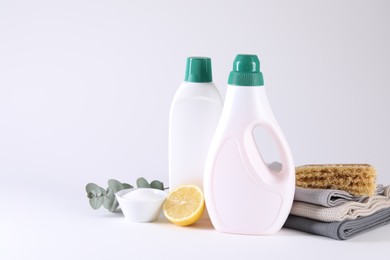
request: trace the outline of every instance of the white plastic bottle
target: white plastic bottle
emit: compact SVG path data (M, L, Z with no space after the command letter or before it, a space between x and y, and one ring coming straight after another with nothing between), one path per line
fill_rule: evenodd
M230 233L260 235L273 233L281 229L291 209L295 188L295 171L292 156L287 142L271 110L263 84L263 76L259 69L260 65L257 55L237 55L229 78L225 101L221 117L211 144L206 163L204 181L204 192L208 213L214 227L220 231ZM276 171L263 161L252 132L258 127L263 128L269 132L277 148L282 164L281 171Z
M179 87L173 99L170 110L169 129L169 186L171 190L180 185L187 184L193 184L203 188L203 183L204 167L207 153L221 113L223 103L220 95L212 80L212 74L211 59L206 57L188 57L186 67L185 80Z

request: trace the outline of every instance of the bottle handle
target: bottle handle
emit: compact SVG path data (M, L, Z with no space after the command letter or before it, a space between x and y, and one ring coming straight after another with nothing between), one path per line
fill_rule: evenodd
M287 182L291 178L295 178L295 170L293 160L289 146L281 130L277 124L266 121L258 121L250 126L245 143L251 163L253 170L256 174L256 176L251 176L254 178L260 178L269 185ZM273 139L273 141L276 145L279 156L281 160L281 171L275 171L274 167L270 167L264 160L258 147L255 140L253 130L259 127L264 128L269 131L270 135ZM275 162L270 165L275 166Z

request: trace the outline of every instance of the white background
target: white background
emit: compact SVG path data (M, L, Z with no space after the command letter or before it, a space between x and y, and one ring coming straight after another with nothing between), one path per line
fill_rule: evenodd
M104 1L100 0L82 1L10 1L0 0L0 176L1 180L0 255L2 259L89 257L130 256L136 254L135 249L150 250L168 237L171 244L164 244L164 248L180 243L181 249L185 248L187 235L181 228L177 233L168 233L173 227L167 223L156 229L151 225L138 228L140 233L146 232L145 241L155 236L155 245L136 246L136 238L127 238L132 229L124 231L122 216L111 217L104 210L94 211L89 208L84 188L86 183L93 182L105 187L108 179L113 178L134 184L137 177L144 176L149 180L158 179L168 184L167 144L169 107L175 91L184 78L185 60L188 56L208 56L212 58L214 81L223 96L234 57L239 53L251 53L259 56L270 103L290 145L296 165L315 163L369 163L376 167L378 174L377 182L389 184L390 110L389 74L390 70L390 1L176 1ZM250 255L275 252L281 257L280 241L290 244L297 237L319 249L322 243L340 246L331 240L285 230L271 238L253 238L215 234L207 224L205 229L191 229L201 248L213 248L210 240L220 238L221 244L215 240L214 248L227 251L230 257L238 257L240 250ZM364 235L362 241L380 241L375 246L390 242L382 233L386 228ZM360 256L359 246L344 249L347 256L354 252ZM157 239L156 232L171 234ZM256 244L267 244L262 249ZM205 231L209 241L203 238Z

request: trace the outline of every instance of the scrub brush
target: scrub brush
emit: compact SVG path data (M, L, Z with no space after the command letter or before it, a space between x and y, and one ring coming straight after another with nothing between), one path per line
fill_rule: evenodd
M374 195L376 188L376 171L374 167L368 164L315 164L311 165L305 165L296 167L296 186L304 188L333 189L342 190L356 196L370 196Z

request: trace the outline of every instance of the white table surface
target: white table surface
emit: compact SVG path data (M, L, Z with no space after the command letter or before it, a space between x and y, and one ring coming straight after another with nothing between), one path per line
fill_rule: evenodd
M158 258L163 259L261 259L265 257L273 259L371 259L384 256L390 249L390 225L366 233L346 241L339 241L284 228L276 234L267 236L249 236L220 233L214 229L208 220L202 220L189 227L180 227L170 223L162 216L158 221L150 223L133 223L126 220L121 213L110 213L103 208L96 210L90 208L84 188L86 184L82 178L76 181L54 177L28 178L14 177L4 180L2 187L0 233L0 259L154 259Z
M141 176L166 181L168 156L167 142L169 109L173 96L184 76L185 60L188 56L207 56L212 58L214 82L224 97L228 77L234 57L239 53L258 53L272 108L290 144L296 165L312 163L370 163L378 169L378 182L390 185L389 151L390 115L389 61L390 57L390 1L307 1L301 0L251 1L142 1L70 0L64 1L32 0L1 0L0 8L0 260L31 260L192 259L260 259L316 259L371 260L388 259L390 250L390 225L358 236L348 241L339 241L286 229L271 236L247 236L218 233L207 221L184 228L173 225L162 218L157 222L145 224L128 223L121 214L112 214L103 209L91 210L84 188L89 181L102 185L107 177L130 182Z

